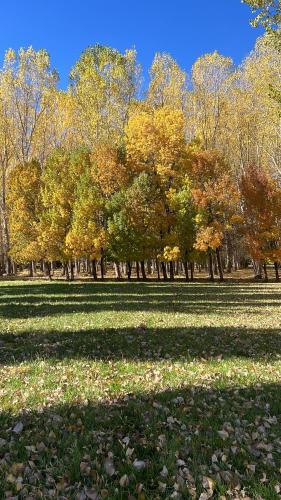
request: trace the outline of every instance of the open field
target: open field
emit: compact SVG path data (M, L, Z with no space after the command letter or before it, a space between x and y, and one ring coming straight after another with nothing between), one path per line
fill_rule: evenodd
M114 498L119 499L194 498L260 498L269 500L281 498L281 285L273 283L162 283L150 282L114 283L23 281L1 281L0 290L0 497L82 499Z

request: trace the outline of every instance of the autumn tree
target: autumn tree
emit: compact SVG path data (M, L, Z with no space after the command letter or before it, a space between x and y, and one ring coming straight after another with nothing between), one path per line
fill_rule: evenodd
M130 118L126 131L126 141L127 165L130 171L136 175L143 172L154 176L154 181L158 185L161 198L164 203L166 213L165 217L170 223L166 228L167 234L161 231L162 245L162 249L170 245L167 241L167 235L171 233L174 215L171 211L167 198L168 191L172 188L176 188L187 171L187 150L185 138L185 123L183 112L166 106L153 110L137 114ZM166 269L163 262L167 260L168 252L164 253L158 255L164 276L166 276ZM172 259L170 265L170 271L173 272Z
M140 261L143 279L146 277L145 273L144 260L152 258L157 259L157 255L162 252L164 247L162 238L162 234L166 233L167 229L167 215L160 189L153 174L142 172L133 182L129 188L114 195L108 207L109 215L108 221L109 243L109 250L113 258L120 261L127 261L130 267L132 261Z
M10 245L8 212L7 201L7 189L9 169L11 165L13 157L13 151L11 139L9 132L9 128L7 125L8 120L7 111L3 105L1 97L0 99L0 239L1 243L0 248L1 261L0 266L0 274L4 273L5 269L8 274L11 272L11 263L9 254L8 254Z
M16 263L30 263L30 272L32 275L32 261L37 261L41 259L41 251L38 242L39 231L40 203L41 165L34 160L26 163L17 165L13 170L8 179L8 196L7 198L8 206L10 237L10 247L9 254Z
M92 174L93 182L97 184L105 199L109 199L114 194L128 184L132 178L132 174L126 167L126 152L123 144L117 145L109 143L98 143L91 154L92 166Z
M186 147L184 125L184 117L182 111L178 110L174 110L166 106L149 112L142 112L133 116L129 121L126 130L126 148L128 169L136 174L141 172L154 173L165 187L169 188L173 180L184 173L186 157Z
M169 54L163 53L157 53L154 58L150 71L150 82L147 94L147 103L153 108L157 108L165 106L168 106L172 109L185 110L187 89L186 76L185 72L181 69L173 58Z
M177 189L172 189L167 193L167 197L171 214L173 214L173 225L167 238L169 245L163 250L167 260L181 260L183 263L187 281L189 278L189 273L188 268L190 264L191 279L193 279L193 262L196 255L196 252L194 248L196 237L196 212L192 197L192 192L190 182L187 176L182 180L180 187Z
M38 129L38 135L40 135L42 146L38 155L38 158L43 166L44 165L49 155L57 148L62 148L65 150L72 151L81 147L81 139L79 136L76 123L77 119L77 111L75 98L69 90L58 90L57 88L53 88L48 91L47 98L49 101L48 113L45 120L42 120Z
M73 209L76 198L76 192L79 181L88 166L89 158L88 152L82 149L71 152L68 152L62 149L56 149L48 159L42 177L42 186L41 190L42 202L42 211L40 219L40 224L39 241L44 257L47 261L60 260L65 264L66 276L73 274L73 267L72 263L73 253L72 248L67 245L66 239L71 227L73 215Z
M251 24L255 27L259 26L263 26L271 37L274 44L277 49L281 51L281 35L280 31L281 13L281 7L280 0L242 0L250 6L256 17L252 20Z
M105 225L104 208L105 200L97 185L94 184L91 172L91 163L87 162L85 170L81 175L77 182L76 190L76 194L72 210L72 219L71 226L66 236L65 242L67 253L77 259L85 258L91 260L93 277L97 280L97 260L103 258L105 250L107 237ZM101 274L103 278L103 264L101 261Z
M276 275L276 279L279 280L278 268L281 257L281 203L280 201L281 189L277 182L266 173L262 167L258 167L254 165L248 165L243 174L241 180L242 206L244 222L244 230L249 253L254 261L257 276L261 276L261 266L263 265L265 279L267 280L267 270L266 265L269 261L274 262Z
M194 153L191 169L191 176L193 188L192 192L195 205L198 211L197 219L198 229L195 246L196 250L207 252L209 261L209 275L213 281L213 264L212 253L215 251L220 279L223 280L223 269L221 261L221 249L224 242L224 237L227 226L231 223L233 215L237 212L237 206L239 199L239 194L237 188L231 175L227 170L226 164L220 154L215 151L204 151Z
M136 51L128 50L123 54L116 50L106 46L96 45L88 48L84 51L72 70L70 75L72 91L77 103L76 127L82 142L92 149L100 142L105 143L118 143L122 137L128 118L130 103L135 99L139 83L139 68L136 62Z
M280 54L273 48L267 44L265 38L258 39L254 51L243 62L240 68L236 73L231 87L228 93L228 122L224 134L227 146L225 152L229 162L239 176L244 167L249 163L264 165L273 171L275 175L280 175L281 140L280 131L280 108L277 102L270 95L270 87L280 87L280 67L281 61Z
M17 54L14 50L8 50L5 55L4 65L0 75L0 95L7 119L6 124L13 146L13 151L16 161L23 163L28 161L34 157L39 157L44 144L41 140L39 131L42 121L47 120L50 101L48 98L50 90L55 88L58 80L57 73L51 69L49 54L44 50L35 51L31 46L27 49L20 49Z
M231 79L233 71L233 63L231 59L227 57L222 56L217 52L201 56L195 63L192 70L192 76L193 90L189 93L188 108L188 126L190 139L200 137L204 149L210 149L219 148L222 143L222 136L226 121L226 97L228 89L231 83Z
M252 26L256 27L259 26L263 26L266 30L267 36L266 38L267 44L273 46L277 51L281 53L281 33L280 29L281 17L281 5L280 0L242 0L249 5L256 16L251 22ZM281 105L281 93L280 88L276 87L271 87L271 91L272 97Z
M10 272L10 264L8 256L9 244L9 222L7 216L7 177L10 171L15 165L29 163L33 158L41 159L47 146L42 134L42 129L48 121L48 114L51 104L50 94L57 84L57 73L51 69L49 56L45 50L36 51L31 47L16 52L10 49L6 52L3 66L0 72L0 165L1 173L0 212L4 259L7 265L7 271Z

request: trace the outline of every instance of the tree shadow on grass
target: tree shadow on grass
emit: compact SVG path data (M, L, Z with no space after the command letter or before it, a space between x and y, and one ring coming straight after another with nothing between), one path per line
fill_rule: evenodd
M61 360L66 359L118 360L124 359L138 361L147 360L158 361L167 359L185 361L190 361L197 358L214 359L219 356L225 359L234 357L273 361L281 358L281 329L255 329L240 327L176 327L150 328L141 323L140 327L95 329L32 331L23 332L19 334L3 333L0 337L0 364L15 364L26 360L43 359Z
M172 498L190 498L192 491L198 499L207 484L213 485L215 498L224 495L230 498L243 498L243 489L252 498L261 498L271 500L280 498L274 488L280 479L281 435L280 425L281 411L280 387L277 383L245 388L236 387L219 389L203 387L185 387L153 393L132 394L120 400L99 402L75 401L68 404L63 403L37 410L28 410L15 415L7 411L0 412L0 494L10 489L11 495L16 493L16 478L21 477L21 498L86 498L84 491L91 490L89 498L110 498L123 499L136 498L141 488L146 499L167 498L177 490L180 495ZM120 487L120 480L126 473L127 477Z
M219 284L148 283L59 283L19 284L8 286L0 286L0 316L4 319L26 319L32 317L58 316L66 314L78 313L113 312L130 312L151 311L193 314L205 314L209 313L224 314L234 310L253 314L265 307L276 307L281 306L281 293L277 293L277 287L265 286L260 287L230 284L219 285Z

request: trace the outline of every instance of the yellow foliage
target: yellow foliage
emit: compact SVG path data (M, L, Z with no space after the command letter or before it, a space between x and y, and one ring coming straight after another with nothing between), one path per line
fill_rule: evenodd
M181 253L179 247L177 246L173 247L167 246L164 248L163 255L163 260L168 261L178 261L180 258L181 257Z

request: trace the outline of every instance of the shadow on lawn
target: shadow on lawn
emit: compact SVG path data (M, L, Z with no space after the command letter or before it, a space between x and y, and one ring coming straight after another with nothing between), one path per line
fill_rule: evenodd
M14 364L25 360L51 358L56 359L79 359L114 360L131 359L136 361L141 360L151 360L158 361L162 359L183 360L191 360L195 358L213 359L219 356L223 358L241 357L272 361L281 358L281 329L255 329L239 327L179 327L147 328L143 323L140 327L119 329L110 328L104 329L84 329L69 331L56 330L24 332L19 334L3 333L0 337L0 363L7 364Z
M0 493L13 488L12 482L5 487L3 479L11 470L12 464L20 468L24 486L21 494L23 499L33 492L32 498L48 498L49 491L53 489L55 498L85 498L76 496L87 488L94 489L98 494L106 488L109 498L124 499L135 498L137 485L142 484L146 499L169 498L174 490L174 484L178 483L183 498L189 498L188 488L196 487L197 499L202 491L202 475L210 477L215 481L215 499L229 491L230 497L241 498L239 490L245 487L250 498L278 499L278 495L274 488L279 480L281 436L280 426L281 408L280 387L277 383L248 388L210 389L203 387L191 387L157 393L129 395L124 399L116 401L61 404L36 411L29 411L14 415L7 412L0 413L0 438L4 439L0 452L0 459L5 456L2 466L2 492L0 470ZM106 475L104 465L109 452L112 452L113 475ZM144 468L139 472L132 464L135 459L144 461ZM23 424L23 429L18 435L10 431L19 421ZM129 476L129 484L121 488L119 482L124 473ZM159 491L159 481L166 484L166 492ZM226 432L224 441L217 432L224 428ZM161 476L160 472L165 465L167 473ZM260 479L266 473L266 481L262 484Z
M277 293L277 288L271 284L257 286L253 285L240 285L231 283L221 284L151 283L67 283L55 282L57 283L31 284L26 284L6 286L0 286L0 317L9 319L52 316L76 313L92 313L106 311L110 312L117 311L131 312L138 311L155 311L176 313L205 314L214 312L218 314L233 311L247 311L247 314L255 314L259 308L270 306L281 306L281 293Z

